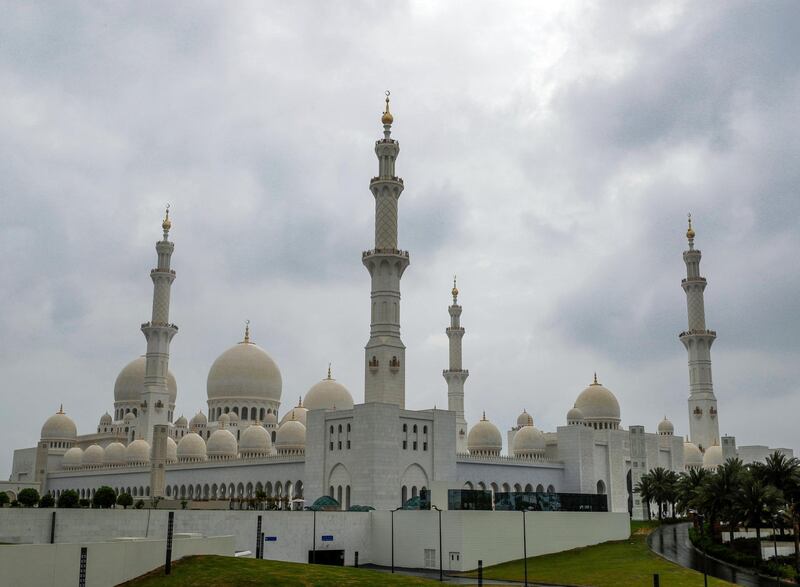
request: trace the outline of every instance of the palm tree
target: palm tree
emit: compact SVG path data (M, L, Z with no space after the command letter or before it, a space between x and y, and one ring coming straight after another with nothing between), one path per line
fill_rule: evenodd
M736 506L737 499L736 495L740 488L747 471L742 461L737 458L730 458L716 470L716 474L722 477L721 481L725 488L725 499L721 513L728 522L729 537L731 544L734 539L734 533L741 520L741 510Z
M638 493L643 502L646 506L647 510L648 520L651 520L651 513L650 504L654 499L654 488L650 474L644 474L634 488L634 492Z
M699 507L697 502L699 491L709 474L708 469L698 468L693 468L679 475L676 484L676 498L678 510L683 513L687 513L688 511Z
M784 454L777 451L767 457L764 463L759 463L754 465L754 472L766 485L771 485L782 492L787 498L791 498L791 491L792 479L800 469L800 461L796 458L789 458ZM784 535L784 525L781 521L780 526L781 535ZM787 503L788 509L792 509L790 503Z
M778 511L783 499L781 492L771 485L766 485L758 476L751 473L746 475L735 496L734 509L738 510L748 526L755 528L758 546L757 555L761 560L761 526L765 520L771 517Z
M735 467L720 466L716 471L707 475L699 490L695 503L710 525L713 538L715 534L715 523L727 514L731 514L731 505L733 497L739 486L741 475ZM733 530L731 525L731 535Z

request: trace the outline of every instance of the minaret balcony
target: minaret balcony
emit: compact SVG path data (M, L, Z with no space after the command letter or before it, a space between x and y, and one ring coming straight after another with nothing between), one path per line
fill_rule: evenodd
M397 183L404 186L404 182L402 178L397 176L377 176L370 179L370 185L381 182L390 182Z
M683 278L681 281L682 284L687 283L703 283L703 284L707 283L707 282L706 278L697 276L699 277L691 277Z
M716 337L716 331L710 330L704 330L693 329L684 331L679 334L679 338L682 338L692 336L707 336Z
M161 273L170 274L174 276L176 274L175 270L168 269L164 268L155 268L151 270L151 275L155 273Z
M178 326L174 324L170 323L161 322L155 321L146 322L141 324L141 329L150 328L167 328L172 329L176 331L178 330Z
M378 248L362 252L362 259L366 259L373 256L387 255L398 256L407 259L409 258L409 252L407 251L391 248Z

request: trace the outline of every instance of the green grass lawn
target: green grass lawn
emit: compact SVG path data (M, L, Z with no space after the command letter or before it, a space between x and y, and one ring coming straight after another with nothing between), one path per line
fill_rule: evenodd
M665 560L650 551L645 539L656 523L633 522L631 539L622 541L616 541L528 559L528 578L530 582L536 582L601 587L652 587L654 573L659 573L662 587L702 587L703 575ZM484 568L484 579L523 581L524 576L523 559ZM734 584L709 577L709 587L730 586ZM469 577L477 573L467 573Z
M218 556L193 556L184 558L172 565L172 574L168 577L163 574L163 568L124 584L125 587L159 587L163 586L190 587L201 585L205 587L227 587L279 585L284 586L372 586L376 585L399 586L431 586L439 582L349 567L337 567Z

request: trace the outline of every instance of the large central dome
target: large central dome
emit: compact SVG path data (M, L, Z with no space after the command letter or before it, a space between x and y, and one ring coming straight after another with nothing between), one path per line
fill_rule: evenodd
M141 402L144 389L144 382L146 366L146 356L140 356L125 366L119 374L115 382L114 389L114 402ZM170 398L170 403L174 405L176 400L177 388L176 380L171 371L168 371L167 386Z
M274 360L260 347L250 342L241 342L221 354L212 365L207 380L207 394L209 400L233 398L280 401L282 389L282 379L280 371Z

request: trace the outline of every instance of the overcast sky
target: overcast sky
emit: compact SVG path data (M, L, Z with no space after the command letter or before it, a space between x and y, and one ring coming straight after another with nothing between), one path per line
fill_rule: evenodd
M373 245L374 201L367 184L378 168L372 145L379 136L384 89L392 89L393 135L402 145L396 169L407 187L400 200L399 247L410 250L411 264L402 281L402 333L407 348L407 408L446 407L447 327L452 275L458 273L463 313L467 421L475 423L482 411L504 431L525 407L543 430L554 431L594 372L620 399L623 425L644 424L651 432L666 414L682 436L688 433L686 353L677 337L687 322L683 290L686 213L692 211L702 256L708 326L719 333L712 354L721 433L737 436L737 443L800 448L800 338L800 230L800 5L796 2L437 2L413 2L110 2L2 2L0 25L0 241L3 257L0 285L0 477L10 473L12 448L34 446L43 421L62 404L82 433L93 432L102 413L113 409L113 382L122 366L146 350L139 325L150 318L154 250L166 201L172 205L175 270L171 318L181 329L172 344L170 366L178 381L178 415L205 410L207 371L217 356L242 338L245 319L251 319L253 339L276 359L283 376L283 413L333 364L334 376L363 402L363 347L369 335L369 281L360 253Z

